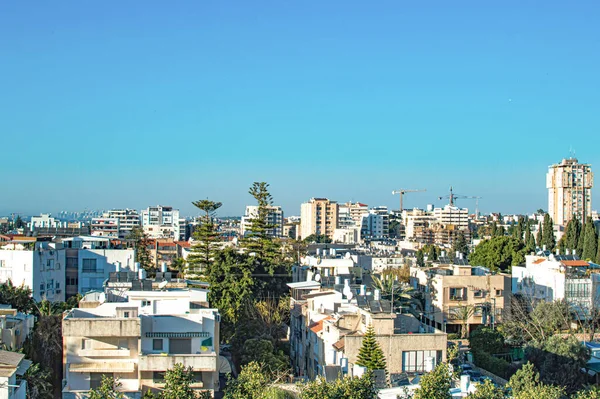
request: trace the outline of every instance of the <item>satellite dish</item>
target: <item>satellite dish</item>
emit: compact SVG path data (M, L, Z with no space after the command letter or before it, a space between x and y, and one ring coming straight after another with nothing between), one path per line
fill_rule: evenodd
M314 278L315 281L319 282L321 280L321 276L320 274L316 274Z
M168 286L168 281L161 281L163 282L159 283L158 288L162 290L162 289L166 288L167 284Z

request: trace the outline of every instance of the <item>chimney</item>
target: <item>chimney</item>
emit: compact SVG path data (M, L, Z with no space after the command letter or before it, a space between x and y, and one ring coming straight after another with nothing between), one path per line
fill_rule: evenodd
M566 255L570 255L570 250L568 249L566 249L565 252Z
M161 271L162 273L166 273L167 271L167 264L166 262L162 262L161 267Z
M542 251L546 251L547 249L546 245L543 245L542 249L544 250Z
M374 292L374 300L380 300L380 291L379 289L375 289Z
M335 276L335 283L336 285L340 285L341 283L341 277L339 276Z
M572 253L574 256L578 254L577 253L576 249L574 249L573 248Z
M360 285L360 295L362 296L366 295L366 285Z
M121 262L117 261L116 263L115 261L115 268L116 272L120 272L121 270Z
M556 255L560 255L560 249L558 248L556 248L556 252L555 250Z
M133 272L137 272L136 273L140 270L140 264L139 262L135 262L134 265Z
M140 268L138 272L139 281L140 280L145 280L146 278L146 270L145 270L142 268Z

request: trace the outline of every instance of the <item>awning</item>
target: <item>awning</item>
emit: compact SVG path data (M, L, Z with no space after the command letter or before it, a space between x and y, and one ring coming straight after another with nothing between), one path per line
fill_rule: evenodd
M80 363L70 364L69 368L69 372L86 373L92 372L97 373L131 373L135 371L135 363L103 362L98 362L96 363Z
M146 332L145 335L148 338L196 338L200 337L201 338L205 338L210 337L210 332Z

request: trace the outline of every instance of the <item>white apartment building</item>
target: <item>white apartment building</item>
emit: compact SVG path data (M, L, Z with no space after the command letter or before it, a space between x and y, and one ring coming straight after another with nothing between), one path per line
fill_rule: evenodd
M25 355L20 353L2 350L0 350L0 398L5 399L25 399L28 397L27 392L27 382L23 377L32 364L32 362L24 358Z
M39 216L33 216L27 226L29 230L33 230L36 228L55 228L62 227L63 224L57 219L53 218L50 214L42 214Z
M440 224L444 226L453 226L459 229L465 229L465 230L469 228L469 214L467 208L461 208L451 205L446 205L442 208L434 208L433 212L433 216L436 221Z
M362 215L361 222L361 234L362 238L380 239L389 236L389 213L387 207L381 206L373 208L367 213Z
M133 228L141 226L141 219L140 215L136 210L126 209L113 209L103 214L102 217L96 218L92 218L91 227L91 235L96 236L102 236L117 237L122 239L127 237Z
M267 229L267 235L274 237L283 237L284 212L280 206L268 206L265 222L269 225L274 227ZM241 229L240 233L242 237L249 233L253 219L254 219L258 216L259 206L246 206L245 215L241 217L240 229Z
M31 289L33 298L37 301L45 299L52 301L65 301L66 285L65 276L66 260L65 251L60 250L61 245L52 242L44 241L21 243L13 241L0 245L0 283L4 283L10 280L14 286L24 286Z
M10 305L0 305L0 344L6 349L15 351L23 348L23 345L33 329L35 321L35 316L31 314L27 314L19 312L15 309L12 309ZM0 397L2 397L1 392Z
M336 378L339 374L353 376L360 375L362 368L356 364L363 338L368 326L373 326L377 340L384 353L387 364L387 372L391 374L408 373L413 374L432 369L434 365L445 360L446 356L447 336L435 328L423 325L413 315L393 313L390 300L381 300L377 291L370 293L365 285L356 290L346 283L341 290L323 290L314 280L288 284L291 290L291 313L290 330L291 358L295 374L313 379L319 376Z
M556 225L564 226L574 217L584 220L591 216L592 208L592 197L591 190L593 186L593 175L590 164L579 164L577 159L571 158L567 159L563 159L561 163L549 166L549 170L546 177L546 185L548 189L548 212Z
M412 210L403 210L402 215L403 224L405 227L405 236L407 240L424 242L430 241L429 236L430 238L431 234L427 234L430 230L431 225L437 221L432 211L427 211L416 208Z
M535 255L526 255L526 266L512 266L512 291L533 301L542 300L547 301L566 300L579 317L589 314L590 309L600 307L600 274L593 270L588 262L579 259L578 255L558 255L542 251Z
M160 291L127 291L127 302L106 302L101 294L90 295L82 301L79 308L71 309L63 319L63 341L64 353L63 362L64 378L63 399L85 399L90 389L99 387L102 375L110 374L122 384L120 389L127 398L139 399L148 390L157 391L164 387L165 372L178 363L193 368L193 388L199 391L208 391L212 393L219 388L219 364L225 360L219 357L219 331L220 317L218 310L205 307L208 289L168 289Z
M141 212L142 220L142 226L146 234L151 238L172 238L176 240L182 240L185 236L185 223L183 219L180 219L179 210L175 209L171 207L158 205L149 207Z

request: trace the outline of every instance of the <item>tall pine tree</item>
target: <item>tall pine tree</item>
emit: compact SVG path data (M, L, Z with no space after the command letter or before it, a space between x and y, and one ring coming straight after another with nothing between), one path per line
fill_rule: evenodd
M374 328L370 325L367 329L367 331L363 338L362 346L359 350L358 359L356 364L360 366L365 367L370 370L386 369L386 360L381 348L376 340Z
M185 276L196 278L206 275L215 255L220 240L214 221L216 210L222 206L222 202L215 202L207 199L193 202L193 205L200 209L203 213L200 218L200 223L194 232L193 237L195 241L190 254L187 259L189 266Z
M593 261L595 260L598 248L598 235L593 221L590 216L586 221L584 228L584 244L583 248L582 259Z
M597 251L596 256L595 263L600 264L600 236L599 239L597 246Z
M542 246L545 245L547 249L551 251L554 250L556 243L554 235L554 228L552 219L549 214L545 214L543 223L542 242Z
M528 253L535 250L536 246L534 237L531 231L531 228L529 223L526 224L525 235L525 245Z
M542 248L542 241L543 231L543 227L542 223L538 223L537 227L536 242L537 247Z

